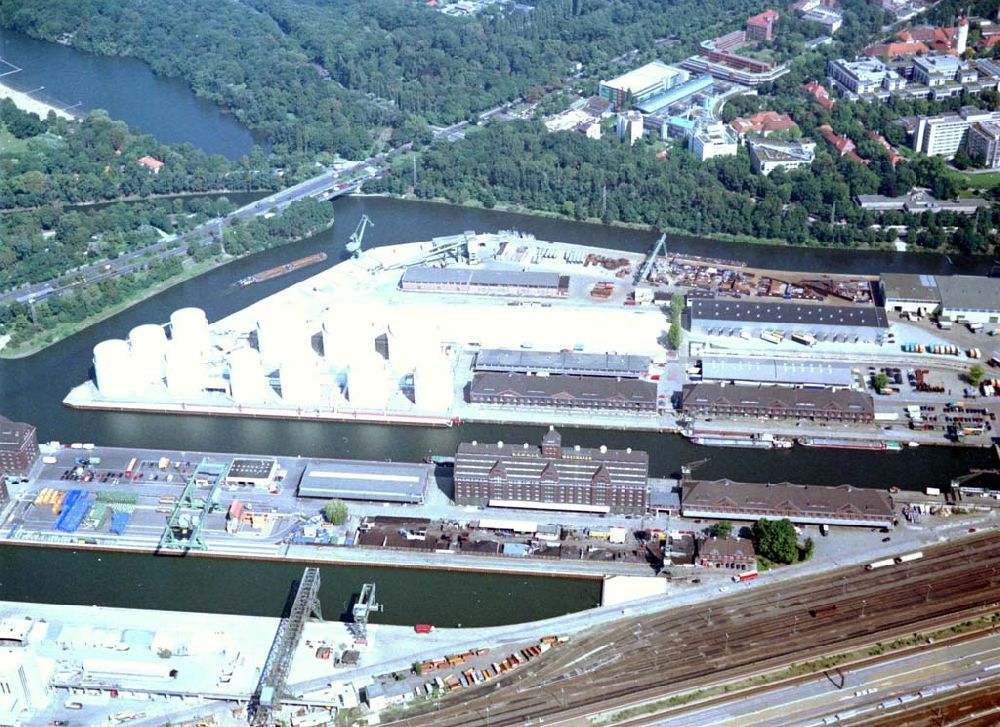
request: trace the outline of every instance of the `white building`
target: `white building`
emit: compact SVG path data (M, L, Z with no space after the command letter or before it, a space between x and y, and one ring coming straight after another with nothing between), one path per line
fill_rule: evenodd
M642 114L638 111L633 110L617 114L617 131L619 139L623 140L628 140L630 146L634 145L642 137L643 131L643 119Z
M970 126L967 139L967 149L969 156L984 166L990 168L1000 168L1000 122L994 121L976 122Z
M940 87L949 83L970 83L977 80L979 74L970 65L964 64L954 56L946 54L933 54L925 56L915 56L912 62L913 75L914 81L932 88Z
M975 323L1000 323L1000 279L977 276L957 275L955 276L935 276L941 299L940 316L948 320Z
M815 143L807 140L791 141L783 141L755 138L747 138L747 146L754 172L768 176L774 169L781 168L789 170L811 165L815 157Z
M985 122L1000 122L1000 112L986 112L973 107L963 107L958 114L951 113L919 118L913 137L913 147L915 151L931 155L951 158L963 146L971 126Z
M17 719L18 714L29 718L33 712L44 709L50 700L49 684L53 668L51 660L40 658L30 649L0 650L0 717L11 717ZM20 722L27 725L31 722Z
M842 25L843 19L841 14L834 9L818 5L802 13L801 17L806 20L822 24L831 35L835 33Z
M702 162L715 157L736 155L738 147L738 138L735 132L727 125L719 121L713 121L698 125L689 137L688 143L690 151Z
M627 108L629 99L634 104L653 97L687 81L690 77L687 71L657 60L642 66L614 79L599 82L599 95L611 103L614 111Z
M827 66L827 76L834 88L847 98L857 100L860 96L884 94L887 98L891 92L905 88L906 80L897 72L875 58L866 58L851 62L841 59L830 60Z

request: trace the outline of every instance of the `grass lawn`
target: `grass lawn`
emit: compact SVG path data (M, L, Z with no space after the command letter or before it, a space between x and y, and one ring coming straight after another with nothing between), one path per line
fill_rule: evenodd
M970 188L985 189L991 189L1000 185L1000 171L996 172L990 172L978 174L962 173L957 173L957 176L966 182Z
M17 139L8 131L0 125L0 154L7 155L20 153L24 149L25 141Z

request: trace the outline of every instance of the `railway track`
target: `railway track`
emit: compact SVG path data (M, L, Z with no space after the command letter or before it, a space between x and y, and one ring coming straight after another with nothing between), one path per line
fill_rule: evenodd
M571 644L509 676L473 690L455 694L424 707L434 713L415 714L399 722L408 725L515 725L543 719L547 723L625 708L710 681L788 664L873 641L876 636L890 639L962 613L1000 604L1000 534L990 534L925 550L924 559L871 572L855 567L766 588L755 588L702 606L673 609L649 616L627 620L575 639Z
M951 692L935 697L916 700L896 709L886 710L859 718L845 721L844 724L860 727L937 727L941 725L950 725L968 727L992 727L1000 723L1000 683L996 680L986 683L969 687L958 692Z

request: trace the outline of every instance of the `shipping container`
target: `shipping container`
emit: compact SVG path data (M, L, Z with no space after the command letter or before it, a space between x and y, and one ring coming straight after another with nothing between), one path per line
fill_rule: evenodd
M431 633L434 629L434 625L424 624L416 624L414 627L414 631L417 633Z
M783 339L773 332L769 331L763 331L760 336L761 339L774 344L780 344Z

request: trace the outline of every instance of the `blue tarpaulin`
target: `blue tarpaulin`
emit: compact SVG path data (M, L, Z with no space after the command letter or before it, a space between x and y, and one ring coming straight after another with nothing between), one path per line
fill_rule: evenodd
M56 529L66 532L75 532L91 508L92 504L89 500L83 497L78 497L69 510L64 508L62 514L56 524Z
M126 512L116 512L112 514L110 532L119 535L123 533L130 519L130 513Z

